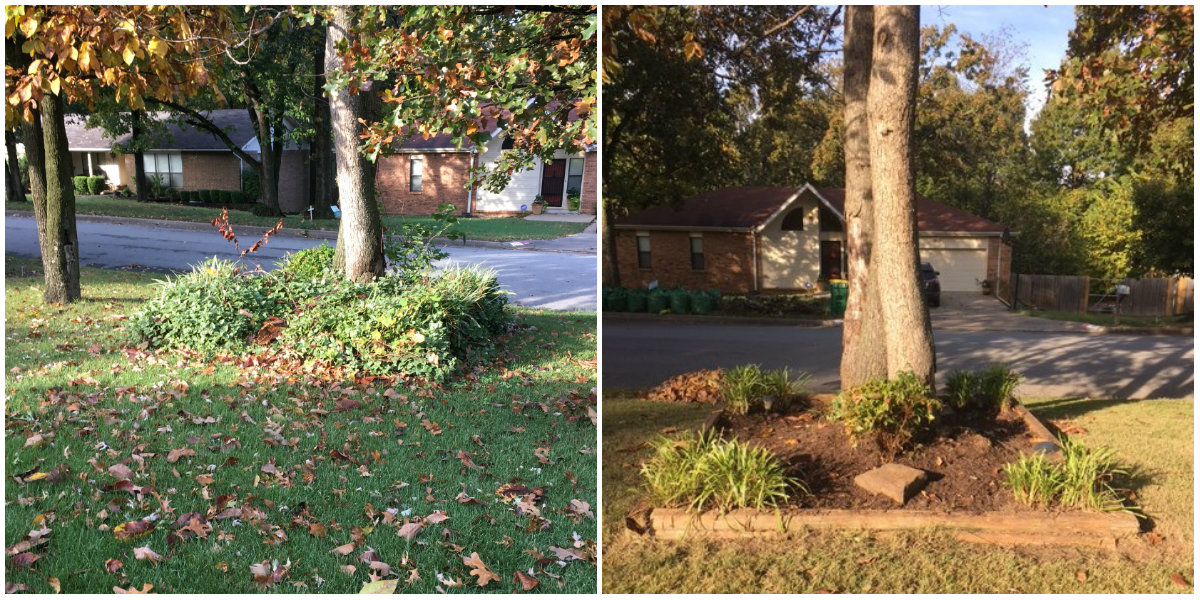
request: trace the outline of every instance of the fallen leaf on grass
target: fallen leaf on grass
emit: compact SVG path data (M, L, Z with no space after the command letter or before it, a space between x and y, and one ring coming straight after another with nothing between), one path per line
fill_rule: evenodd
M559 560L567 561L576 560L585 560L585 555L583 551L576 549L572 549L562 548L550 545L549 550L557 556Z
M1086 570L1081 569L1076 572L1075 578L1081 583L1085 583L1088 579L1088 575Z
M580 517L588 517L594 519L595 517L593 513L590 509L590 504L586 502L576 499L572 499L568 508L569 512Z
M108 467L108 473L117 480L130 480L133 476L133 471L127 466L123 464L116 464Z
M479 556L475 551L469 557L462 556L463 563L467 566L473 567L469 574L477 577L477 586L483 587L493 580L499 581L498 575L492 571L484 564Z
M412 523L408 523L404 525L399 529L398 534L399 536L404 538L409 541L411 541L419 534L422 529L422 524L414 522Z
M354 550L355 546L353 542L349 542L349 543L336 547L330 553L336 553L342 556L350 554Z
M180 448L169 451L167 459L169 463L176 463L181 458L187 456L195 456L197 455L196 451L190 448Z
M134 549L134 555L136 560L148 560L157 565L162 560L162 556L152 550L147 546Z
M144 520L138 520L125 523L116 526L112 529L115 538L124 541L130 540L150 533L154 528L154 524Z
M359 594L394 594L399 582L398 578L391 580L382 580L369 582L362 587Z
M518 571L514 573L514 580L522 587L523 591L529 591L535 588L540 584L539 580L528 574Z
M26 439L24 446L26 448L33 446L37 446L41 444L45 441L46 437L41 434L36 434Z
M47 581L50 586L54 591L56 593L61 593L61 583L59 579L54 576L50 576Z
M113 588L113 592L119 594L149 594L154 585L148 583L143 585L142 589L138 590L132 587L125 589L115 586Z
M431 524L436 524L450 519L451 518L440 511L435 510L432 514L425 518L425 521Z
M124 566L123 562L117 559L111 558L106 560L104 564L106 571L113 573L117 572Z
M1170 576L1171 582L1176 586L1183 589L1188 589L1192 587L1191 583L1180 573L1176 573Z
M40 556L29 552L24 552L11 557L10 563L15 569L19 569L29 567L34 562L41 558Z

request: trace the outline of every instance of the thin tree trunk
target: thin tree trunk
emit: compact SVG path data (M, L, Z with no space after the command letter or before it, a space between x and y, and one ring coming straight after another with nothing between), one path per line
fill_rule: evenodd
M324 52L314 55L315 63L314 67L315 71L313 95L314 99L312 120L314 125L314 135L310 143L310 165L311 179L310 194L314 218L332 218L331 206L337 203L336 187L334 179L336 175L332 149L332 132L330 128L330 108L324 92L326 80L324 73Z
M382 227L375 200L375 166L358 150L359 118L370 121L369 91L361 91L352 95L349 89L342 88L330 94L331 123L336 161L336 179L342 213L334 260L335 267L343 271L348 279L356 281L369 280L384 273L385 265L382 249ZM350 7L343 5L334 8L328 26L325 53L325 72L330 73L345 71L345 66L336 49L350 30Z
M845 100L845 222L849 292L843 327L843 350L840 370L842 387L847 388L859 385L873 379L882 379L888 376L886 347L878 342L883 338L883 319L878 287L872 285L871 260L874 214L871 192L871 171L867 108L867 94L869 89L874 17L872 6L847 6L845 21L845 65L843 93Z
M46 95L42 103L42 129L44 144L45 192L43 196L44 205L40 211L35 207L35 216L41 216L38 220L39 236L45 280L44 300L48 303L68 303L80 298L78 239L76 230L75 203L70 158L65 127L64 103L61 96Z
M614 287L621 287L621 280L618 263L617 235L615 227L616 209L612 202L604 202L603 219L603 228L605 235L605 242L602 249L604 265L602 276L607 285Z
M6 168L6 192L7 200L11 202L23 202L26 200L20 172L18 155L16 149L16 134L12 131L5 131L5 141L7 157Z
M149 196L143 150L143 132L142 121L145 112L136 109L132 113L132 142L135 146L134 158L135 174L134 180L138 202L146 202Z
M259 162L250 166L258 172L263 203L269 210L271 215L282 215L279 203L279 175L282 144L277 143L277 135L276 126L269 111L258 98L257 92L247 83L246 94L249 101L248 111L259 141Z
M880 6L875 8L873 59L867 106L870 134L870 166L872 174L875 230L873 234L875 243L871 256L875 284L880 292L889 379L908 370L933 385L935 358L929 314L918 283L918 253L911 143L919 56L919 6Z

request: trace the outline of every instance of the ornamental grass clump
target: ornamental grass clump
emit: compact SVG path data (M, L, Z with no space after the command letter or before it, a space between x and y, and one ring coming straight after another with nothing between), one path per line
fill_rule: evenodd
M1024 504L1049 508L1057 507L1107 511L1121 510L1136 511L1136 508L1125 506L1120 492L1113 485L1114 479L1130 474L1120 467L1112 450L1106 447L1090 448L1064 437L1060 441L1062 456L1058 462L1051 460L1041 453L1026 456L1004 467L1006 485L1012 490L1016 499Z
M930 429L940 413L943 404L933 396L932 391L926 382L911 372L902 372L893 380L878 379L844 391L834 400L829 415L832 420L843 423L855 444L862 437L872 437L885 458L893 458L909 447L914 440Z
M786 410L794 400L805 394L810 376L806 373L801 373L793 380L787 368L765 371L757 364L738 366L725 372L721 378L720 388L728 409L735 413L744 415L755 411L778 412Z
M995 413L1003 412L1011 409L1015 401L1015 392L1021 380L1020 374L1003 365L993 365L980 371L955 371L948 375L945 389L950 405L957 410L980 411Z
M682 506L693 512L715 509L722 512L743 508L763 509L785 503L791 490L804 491L800 481L787 476L783 467L776 457L765 449L722 438L713 430L698 433L687 433L674 437L662 436L651 442L652 456L640 467L652 502L659 506Z

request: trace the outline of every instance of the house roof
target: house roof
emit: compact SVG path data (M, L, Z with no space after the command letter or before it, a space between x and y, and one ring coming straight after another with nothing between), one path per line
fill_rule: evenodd
M807 190L813 193L843 220L845 199L843 188L817 188L807 185L801 188L759 187L726 188L687 198L677 206L655 206L619 219L615 225L619 228L640 228L651 229L670 228L754 230L762 227L783 209L791 200ZM918 195L916 201L918 231L922 233L961 233L1000 234L1005 230L1004 226L967 212Z
M167 121L167 112L148 113L147 118L164 120L168 135L152 150L205 151L228 151L228 147L214 135L202 130ZM131 137L131 133L124 133L114 139L107 136L102 129L86 127L86 115L69 115L65 123L70 150L110 150L115 143L127 143ZM244 109L221 109L223 110L203 111L217 126L224 130L233 142L241 148L255 136L255 131L251 124L248 112Z

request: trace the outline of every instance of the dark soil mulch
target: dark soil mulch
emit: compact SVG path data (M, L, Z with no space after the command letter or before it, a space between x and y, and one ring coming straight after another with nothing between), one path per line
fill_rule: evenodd
M926 510L987 511L1021 508L1003 482L1003 466L1018 459L1022 452L1029 452L1031 437L1024 422L1013 414L992 418L964 413L944 416L937 424L934 431L909 451L891 460L884 457L870 437L860 439L856 447L842 424L827 421L823 415L826 405L816 401L809 410L800 408L784 414L727 415L728 435L765 447L779 456L792 476L804 482L812 494L794 499L802 508L845 509L894 509L899 507L890 499L869 493L854 484L855 476L890 462L927 470L930 480L923 490L911 498L902 508Z

